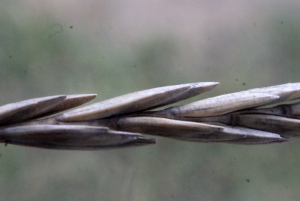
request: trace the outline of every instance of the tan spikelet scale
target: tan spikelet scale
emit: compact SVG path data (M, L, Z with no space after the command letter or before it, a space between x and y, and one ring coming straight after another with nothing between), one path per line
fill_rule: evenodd
M136 132L145 134L163 136L170 137L181 137L193 135L197 136L203 134L209 134L223 129L219 126L200 123L175 120L163 118L151 117L128 117L126 118L122 118L118 121L118 125L120 130L124 130L132 132Z
M193 97L203 93L211 90L220 84L217 82L201 82L197 83L187 84L191 86L185 91L182 92L184 93L178 93L177 96L170 96L169 99L165 99L165 101L162 101L160 105L155 106L152 108L156 108L162 106L167 105ZM146 108L149 109L153 109L151 108Z
M237 125L256 129L261 130L272 132L280 134L284 136L287 136L300 137L300 120L272 115L250 114L240 114L242 115L237 115L235 118L235 122Z
M273 102L275 103L292 100L300 98L300 83L286 83L288 84L277 85L268 87L258 88L253 89L249 90L248 91L252 93L268 93L276 95L277 95L281 98Z
M43 148L84 150L99 149L104 148L132 146L151 144L155 143L154 139L144 137L139 134L119 131L112 131L105 127L82 126L80 125L30 125L28 126L19 126L0 129L0 141L10 144L14 144L26 146L40 147Z
M172 103L189 97L209 90L215 87L219 83L213 82L208 82L206 83L199 83L185 84L172 86L162 87L140 91L128 94L96 103L91 105L67 112L64 113L56 118L60 121L76 121L91 120L103 118L107 117L112 116L140 111L151 108L153 108Z
M40 116L38 117L45 116L53 114L76 107L83 104L88 102L89 101L93 99L98 95L95 94L77 94L73 95L67 95L65 99L53 108L46 113L38 115Z
M223 133L232 134L237 134L244 135L244 137L242 138L234 139L226 142L230 143L243 144L263 144L278 143L285 142L289 140L288 138L284 138L279 135L275 133L267 132L259 130L252 129L241 127L236 127L224 126Z
M0 126L2 125L6 125L23 121L39 116L41 114L46 113L54 108L62 102L66 97L65 95L58 95L56 96L51 96L40 98L31 99L18 102L0 106Z
M199 135L198 137L192 136L188 137L174 138L176 139L195 142L223 142L227 143L244 144L262 144L275 143L287 141L289 139L283 138L277 134L251 129L239 127L225 126L221 126L223 129L217 131L213 133L206 135Z
M262 93L237 92L237 93L228 94L206 99L195 102L185 105L171 108L164 112L173 114L174 116L185 117L198 117L213 116L220 115L239 110L243 109L256 107L268 104L279 98L279 96L270 94Z

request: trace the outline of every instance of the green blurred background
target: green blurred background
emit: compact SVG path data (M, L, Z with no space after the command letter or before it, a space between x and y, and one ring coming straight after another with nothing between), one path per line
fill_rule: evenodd
M253 88L299 81L300 71L300 1L257 1L216 1L202 0L170 1L166 0L150 1L124 0L50 1L40 0L16 1L1 0L0 8L0 105L25 99L56 94L98 93L97 101L134 91L160 86L203 81L217 81L221 83L216 89L191 100L198 100L206 97ZM258 146L248 146L220 144L200 144L157 138L157 144L152 146L104 151L59 151L13 146L0 145L0 200L62 200L66 201L103 200L153 201L158 200L246 200L300 200L300 140L294 138L288 143Z

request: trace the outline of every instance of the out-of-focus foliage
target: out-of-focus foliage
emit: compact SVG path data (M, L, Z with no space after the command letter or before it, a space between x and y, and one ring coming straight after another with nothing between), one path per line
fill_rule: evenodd
M65 93L98 93L98 100L153 87L199 81L218 81L222 84L211 92L195 99L252 88L299 81L300 25L299 2L263 1L165 1L149 2L128 0L120 2L112 1L31 1L0 1L0 104L41 96ZM247 146L191 143L159 138L155 146L127 149L91 152L71 151L56 151L0 145L0 200L178 200L299 200L300 157L299 140L293 140L289 143L261 146Z

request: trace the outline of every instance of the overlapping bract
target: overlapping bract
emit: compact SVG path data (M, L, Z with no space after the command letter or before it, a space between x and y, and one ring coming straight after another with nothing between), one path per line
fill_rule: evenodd
M290 137L300 137L300 103L280 104L287 101L300 99L300 83L292 83L238 92L210 98L183 105L160 110L158 108L195 96L210 90L217 86L217 82L202 82L162 87L136 92L128 94L69 111L64 111L85 103L94 98L96 94L72 95L62 95L33 99L0 106L0 143L12 144L44 148L80 150L90 150L155 144L155 139L144 136L143 134L170 138L180 140L196 142L221 142L237 144L257 144L276 143L288 141Z

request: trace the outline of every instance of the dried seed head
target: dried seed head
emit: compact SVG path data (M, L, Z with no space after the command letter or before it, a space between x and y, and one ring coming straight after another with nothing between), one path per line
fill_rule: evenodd
M271 108L269 104L279 103L283 101L292 100L300 98L300 83L295 83L254 89L210 98L185 105L158 111L148 111L151 109L163 106L189 98L212 89L219 84L215 82L176 85L151 89L128 94L107 100L61 114L60 116L36 119L75 107L88 101L95 97L95 94L65 96L65 95L54 96L28 100L6 105L0 107L0 142L26 146L56 149L89 150L136 146L154 144L156 140L139 135L139 133L162 136L174 139L196 142L221 142L237 144L257 144L276 143L288 141L288 137L299 137L300 121L300 103L279 105ZM269 108L256 108L261 106L269 106ZM232 125L227 126L221 124Z

